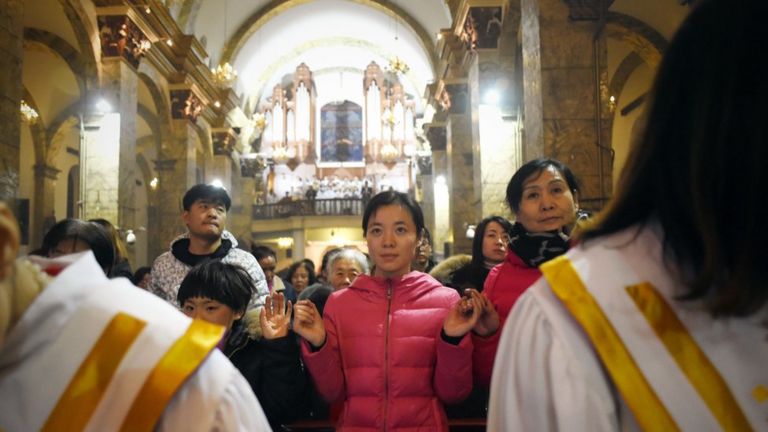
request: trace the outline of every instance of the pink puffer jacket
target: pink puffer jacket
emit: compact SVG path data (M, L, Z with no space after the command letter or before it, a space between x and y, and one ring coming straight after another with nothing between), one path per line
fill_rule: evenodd
M457 346L441 339L442 324L448 311L459 299L457 292L443 286L428 274L413 271L399 279L385 279L361 275L346 289L333 293L325 305L324 322L327 334L326 344L314 353L305 340L302 345L303 357L320 393L330 402L344 400L344 407L337 426L339 430L354 431L383 430L414 431L430 431L447 430L447 422L442 403L455 403L464 399L472 389L472 345L470 337L465 336Z

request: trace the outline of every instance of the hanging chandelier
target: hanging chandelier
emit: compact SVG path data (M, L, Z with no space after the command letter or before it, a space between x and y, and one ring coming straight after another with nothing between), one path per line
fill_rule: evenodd
M253 127L260 132L262 132L266 127L266 117L262 112L261 114L260 112L253 115L252 120Z
M387 143L382 147L380 151L381 157L382 162L386 164L392 164L396 163L399 156L399 152L397 148L393 145L391 143Z
M213 76L213 80L215 84L219 87L223 88L232 86L236 80L238 76L237 72L234 68L229 62L225 62L223 65L219 65L215 68L211 68L211 72Z
M396 55L389 59L389 63L387 69L390 72L397 74L403 74L401 75L407 74L410 69L407 63L403 59Z
M26 101L22 99L20 103L20 111L23 121L32 124L36 122L39 117L39 115L37 111L26 103Z
M278 164L285 164L290 158L289 152L285 147L281 146L277 147L273 150L272 157L273 161Z

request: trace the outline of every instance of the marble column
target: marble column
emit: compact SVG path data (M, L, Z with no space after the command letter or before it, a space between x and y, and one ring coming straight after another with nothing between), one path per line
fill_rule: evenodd
M256 180L252 177L242 177L239 182L240 186L239 190L235 189L232 194L233 205L231 213L228 217L228 223L229 228L237 237L242 238L251 239L251 229L253 208L255 197Z
M34 167L34 185L35 209L33 217L32 226L30 230L30 245L38 245L42 244L42 238L50 227L49 225L51 220L56 221L55 208L55 200L56 184L60 171L54 167L42 164L36 164Z
M172 240L186 230L181 218L181 214L183 210L183 197L187 190L196 184L196 153L197 133L189 120L185 119L172 120L172 141L164 146L160 156L155 162L155 166L158 176L157 203L155 213L156 220L150 221L149 225L153 227L151 231L150 242L150 251L165 251Z
M463 253L471 254L472 239L465 237L467 225L476 223L480 215L477 211L478 198L475 194L474 179L473 129L471 116L469 114L469 100L463 110L452 107L448 117L446 154L450 196L450 226L453 237L453 254ZM467 100L469 96L467 91Z
M306 240L305 236L305 232L303 228L292 229L292 237L293 241L292 252L292 261L295 262L305 258L305 244Z
M12 201L16 196L19 183L20 155L20 113L19 109L22 96L23 29L23 22L24 0L0 0L0 55L3 59L3 64L0 68L0 200Z
M600 198L610 193L611 182L610 156L606 149L610 149L609 119L610 115L607 86L607 49L605 37L602 33L596 38L598 21L575 21L569 19L569 7L562 0L521 0L521 31L522 37L525 134L523 149L526 160L544 156L556 158L568 165L583 182L582 198Z
M445 259L452 251L446 251L446 244L452 245L453 239L450 223L450 204L453 198L449 192L448 183L447 132L446 124L431 124L427 133L432 151L432 183L425 185L425 189L431 189L433 197L432 219L426 224L432 228L433 251L439 259Z
M474 148L474 189L477 200L476 211L479 220L490 215L509 216L509 210L505 202L506 186L513 173L519 168L522 157L520 130L518 123L518 109L521 99L515 88L515 72L517 36L519 25L518 11L512 10L506 16L502 30L494 45L477 50L467 70L472 113L471 111Z
M126 60L119 58L105 58L102 63L103 82L108 84L102 87L109 96L116 95L114 99L110 98L120 116L119 151L118 194L117 198L118 206L118 216L114 223L125 229L135 229L135 214L137 210L135 206L136 199L135 195L136 181L140 176L136 162L136 124L138 97L138 77L133 67Z

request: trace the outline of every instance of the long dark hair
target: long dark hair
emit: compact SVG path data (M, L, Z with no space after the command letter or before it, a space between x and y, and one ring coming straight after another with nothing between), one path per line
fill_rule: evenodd
M500 216L489 216L481 221L476 227L472 247L472 258L471 262L473 266L479 267L483 267L485 258L484 258L482 249L483 247L483 240L487 226L491 222L496 222L501 226L508 235L511 235L512 229L512 224L507 219Z
M768 189L768 104L768 57L762 54L768 44L768 3L760 1L702 0L689 15L670 44L658 71L644 132L632 149L617 189L618 193L606 211L582 237L586 240L617 232L634 225L656 220L662 226L665 259L681 271L686 290L681 299L703 299L713 316L746 316L762 308L768 300L768 267L763 262L768 241L762 198Z

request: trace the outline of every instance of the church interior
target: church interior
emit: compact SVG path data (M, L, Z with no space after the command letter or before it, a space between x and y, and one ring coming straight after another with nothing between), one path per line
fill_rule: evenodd
M278 251L280 268L307 257L317 262L328 247L350 245L365 249L360 220L367 198L389 188L412 194L423 207L438 259L457 252L470 253L473 224L489 215L511 216L503 200L508 180L521 164L536 157L553 157L569 165L582 183L581 207L596 213L611 198L665 47L691 7L685 0L86 0L0 0L0 49L5 60L0 68L0 199L12 204L22 228L22 253L37 249L47 228L60 218L107 219L117 226L126 241L132 268L149 265L185 229L180 216L184 192L197 183L216 183L226 188L233 199L226 226L243 246L262 243Z

